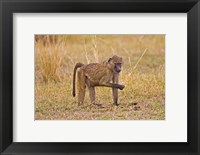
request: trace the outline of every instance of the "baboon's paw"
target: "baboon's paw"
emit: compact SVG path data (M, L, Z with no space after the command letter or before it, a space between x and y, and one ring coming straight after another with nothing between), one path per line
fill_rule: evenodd
M119 85L118 89L119 88L121 90L122 90L126 87L123 85Z

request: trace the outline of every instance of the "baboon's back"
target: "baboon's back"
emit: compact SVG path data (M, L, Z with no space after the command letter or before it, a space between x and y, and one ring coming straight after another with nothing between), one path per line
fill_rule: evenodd
M100 80L104 77L109 78L109 80L113 78L111 77L113 73L112 72L105 64L101 63L90 63L92 64L87 64L89 65L85 66L84 71L85 69L85 75L89 80L95 84L98 84Z

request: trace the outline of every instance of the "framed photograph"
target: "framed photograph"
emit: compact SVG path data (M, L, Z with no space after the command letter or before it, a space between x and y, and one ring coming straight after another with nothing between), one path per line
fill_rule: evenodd
M189 1L185 0L173 1L169 0L143 1L127 0L129 1L115 0L106 1L100 0L89 1L51 0L0 0L0 7L0 63L0 100L1 133L0 142L1 154L83 154L87 153L110 154L150 154L154 153L165 154L200 154L200 129L199 116L200 108L198 95L199 91L199 50L200 4L198 0Z

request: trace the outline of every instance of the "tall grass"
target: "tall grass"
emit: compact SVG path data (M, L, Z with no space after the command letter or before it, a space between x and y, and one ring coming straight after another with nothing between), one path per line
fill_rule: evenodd
M46 83L54 81L55 82L61 82L64 78L64 76L62 70L64 61L63 57L64 58L65 51L63 43L61 40L54 36L53 35L53 40L51 43L48 38L47 40L45 37L45 43L44 40L38 39L35 45L36 59L36 77L39 77L41 81ZM57 41L56 45L55 43L55 38Z

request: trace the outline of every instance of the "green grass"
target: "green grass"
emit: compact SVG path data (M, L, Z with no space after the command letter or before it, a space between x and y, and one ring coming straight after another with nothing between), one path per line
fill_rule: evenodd
M35 119L38 120L165 120L165 39L164 35L97 35L96 37L88 35L75 35L73 36L56 36L57 40L55 43L44 44L42 39L36 42L36 56L35 99ZM74 64L77 62L87 63L106 60L114 54L116 54L123 57L123 70L120 74L120 83L125 85L125 89L119 92L119 106L114 106L112 100L112 94L111 89L103 87L96 87L96 102L102 105L101 106L91 105L89 100L88 89L87 91L84 105L78 106L77 101L77 97L72 97L72 77ZM135 70L133 70L135 64L145 49L148 49L137 66ZM46 52L50 52L51 57L47 56Z

